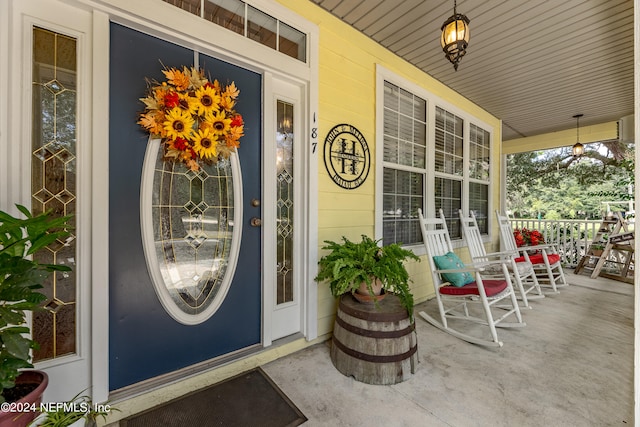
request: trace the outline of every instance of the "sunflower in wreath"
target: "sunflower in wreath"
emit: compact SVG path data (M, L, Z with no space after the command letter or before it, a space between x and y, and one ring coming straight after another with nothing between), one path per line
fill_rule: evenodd
M145 104L145 109L140 115L138 122L152 137L160 139L164 147L164 159L183 162L189 170L198 171L202 163L214 164L221 159L226 159L239 148L240 139L244 134L244 122L242 116L234 110L239 91L234 82L224 86L216 80L212 82L206 78L203 70L193 67L189 68L185 67L181 70L170 68L162 71L167 80L161 83L150 82L147 96L139 99Z

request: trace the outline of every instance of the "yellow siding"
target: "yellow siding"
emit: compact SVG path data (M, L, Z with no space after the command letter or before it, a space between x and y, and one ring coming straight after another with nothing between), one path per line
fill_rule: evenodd
M389 70L424 88L433 94L482 121L493 128L494 148L493 156L494 178L492 197L493 209L499 208L499 194L501 122L495 117L360 33L337 19L311 2L295 0L277 0L281 4L319 26L319 96L318 115L319 119L318 182L318 240L321 249L324 240L339 241L342 235L358 240L362 233L374 237L375 217L375 132L376 65L380 64ZM331 128L340 123L347 123L356 127L364 136L371 150L372 164L367 181L360 187L353 190L346 190L339 187L330 179L326 171L322 154L324 139ZM427 261L409 262L407 268L413 280L412 289L417 303L433 297L434 293ZM335 301L328 291L328 286L320 285L318 309L318 334L322 335L332 330L335 311ZM442 61L446 61L443 54Z
M529 137L515 139L503 142L502 149L504 154L511 154L539 150L573 146L576 142L577 138L577 132L575 128L573 129ZM580 138L580 142L583 144L617 138L617 122L612 122L589 126L581 126L579 130Z

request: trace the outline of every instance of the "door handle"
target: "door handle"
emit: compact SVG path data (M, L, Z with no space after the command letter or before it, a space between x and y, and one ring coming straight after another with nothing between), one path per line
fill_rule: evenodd
M251 226L256 227L261 227L262 223L261 219L256 217L252 217L250 221Z

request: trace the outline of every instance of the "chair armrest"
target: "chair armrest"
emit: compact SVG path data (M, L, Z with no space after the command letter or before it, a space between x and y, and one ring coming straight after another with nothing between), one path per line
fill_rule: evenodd
M539 250L545 250L550 249L554 251L555 253L556 249L556 245L554 244L539 244L541 245L526 246L522 246L518 247L518 250L522 252L522 251Z
M477 268L481 271L485 270L485 267L493 265L500 265L512 262L510 260L502 259L495 259L497 260L481 261L473 262L473 266Z
M493 257L510 256L518 256L517 251L502 251L498 252L495 252L487 253L483 256L477 258L485 258L485 257L489 258Z
M484 268L480 267L476 267L472 266L473 267L467 267L459 269L441 269L443 270L436 269L435 272L438 273L452 273L473 272L479 272L484 271Z

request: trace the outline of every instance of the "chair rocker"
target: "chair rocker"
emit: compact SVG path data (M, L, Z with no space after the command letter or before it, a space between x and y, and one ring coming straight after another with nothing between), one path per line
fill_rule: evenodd
M484 246L481 233L477 223L477 219L472 211L467 218L460 209L459 216L461 223L463 235L473 263L477 265L484 265L485 270L481 275L486 278L502 278L502 263L506 263L519 299L525 308L532 308L528 300L542 299L544 296L537 279L533 265L529 262L522 262L518 263L514 260L520 255L517 251L513 251L495 252L487 253Z
M484 279L481 275L483 268L471 265L466 266L454 255L443 211L439 211L440 218L425 218L419 208L419 220L433 280L440 319L436 319L424 311L420 311L419 315L434 326L460 339L472 343L490 347L501 347L504 343L498 339L496 327L525 327L519 308L506 264L502 263L502 279ZM456 327L466 324L468 328L478 324L489 327L490 338L478 336L477 330L473 335ZM444 264L444 259L452 262L457 268L439 268L436 263ZM472 315L470 308L481 306L480 313L476 316Z
M539 285L546 289L551 289L552 293L559 293L558 288L568 286L561 263L561 258L553 244L543 244L532 246L517 246L512 227L508 217L500 214L496 209L496 214L498 221L502 246L505 251L515 251L520 255L514 260L518 263L525 262L529 262L533 265ZM536 251L530 255L529 251Z

